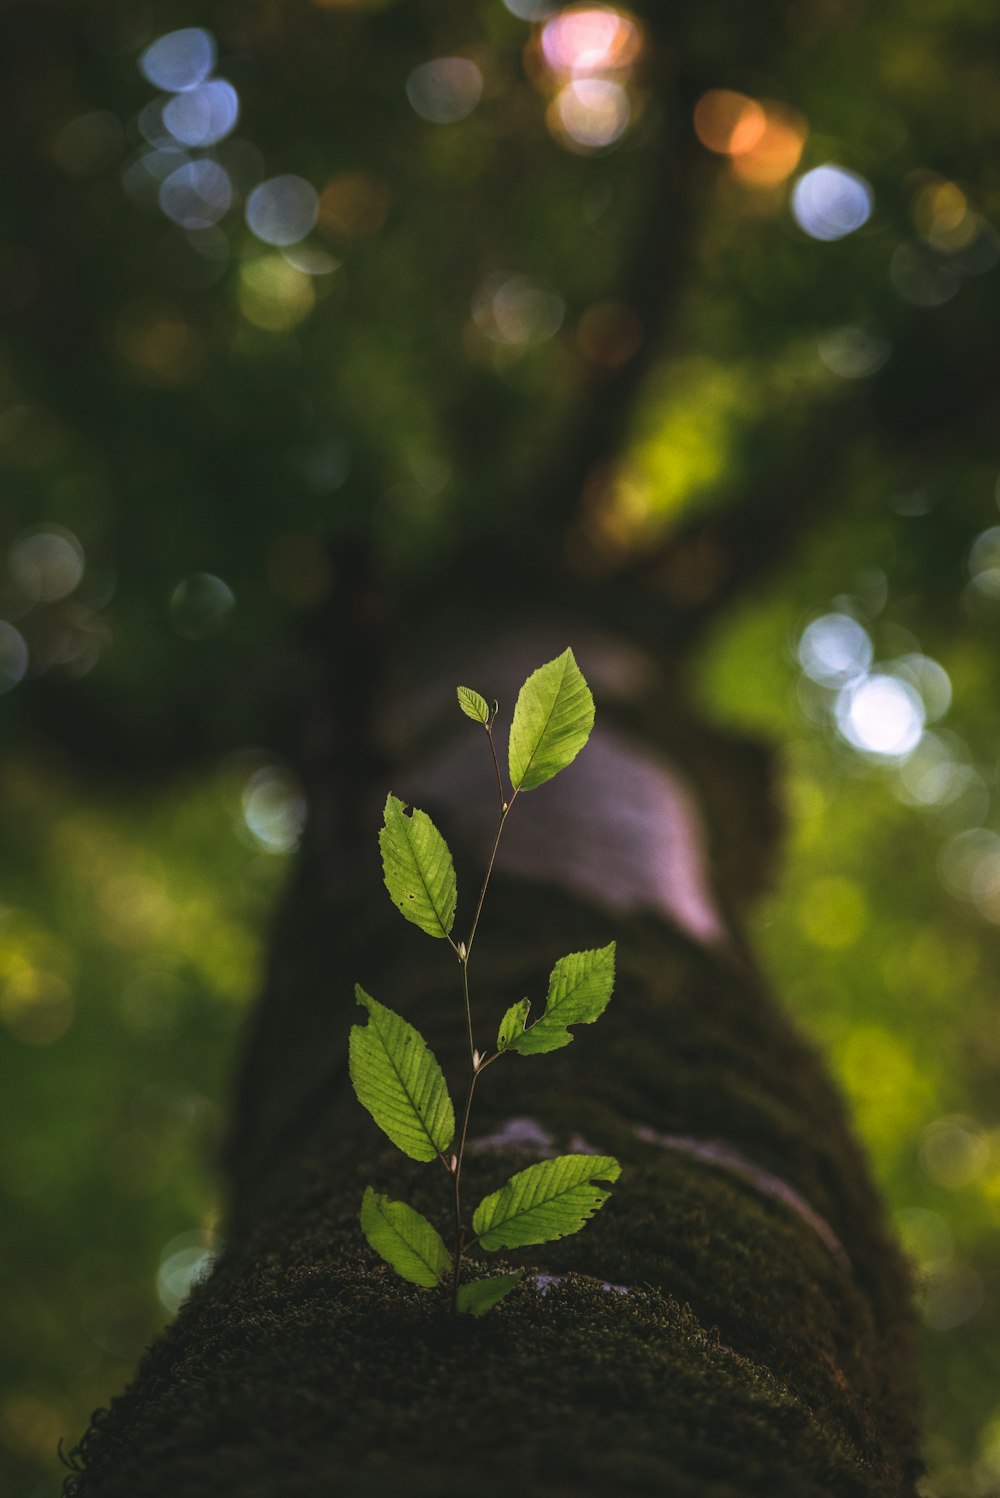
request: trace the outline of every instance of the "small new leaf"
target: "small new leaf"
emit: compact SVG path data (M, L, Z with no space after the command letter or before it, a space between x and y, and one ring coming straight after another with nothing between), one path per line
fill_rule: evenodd
M408 817L403 802L391 794L387 798L384 813L384 824L379 835L385 884L394 903L405 917L433 937L447 938L453 926L457 899L457 885L452 856L444 839L427 814L417 809Z
M451 1257L439 1233L427 1219L406 1204L378 1194L370 1186L365 1189L360 1216L362 1231L369 1244L404 1280L429 1289L438 1284L451 1267Z
M576 1233L604 1203L611 1193L597 1182L613 1182L620 1176L621 1168L615 1158L578 1154L544 1161L516 1174L498 1191L484 1198L474 1212L473 1227L481 1247L487 1250L518 1247L551 1241Z
M466 716L485 726L489 723L491 714L489 704L483 696L474 690L460 685L456 690L459 707Z
M611 997L614 981L615 942L605 947L567 955L556 963L550 977L545 1011L534 1024L509 1042L509 1048L523 1054L538 1054L564 1047L574 1038L566 1026L578 1023L593 1023L604 1011Z
M527 1017L530 1007L530 1001L525 998L509 1008L504 1015L498 1032L497 1043L498 1051L502 1052L514 1046L518 1038L523 1035Z
M567 649L561 656L537 669L525 682L518 695L509 740L509 768L512 787L517 791L526 791L540 786L569 765L588 741L594 722L594 705L592 695L571 651Z
M468 1282L459 1288L457 1298L457 1310L461 1313L467 1313L479 1318L503 1299L522 1280L524 1271L517 1271L516 1273Z
M420 1161L431 1161L450 1147L455 1133L454 1109L440 1065L417 1030L355 985L357 1003L369 1010L369 1024L352 1026L349 1043L349 1073L358 1099L393 1143L406 1155Z

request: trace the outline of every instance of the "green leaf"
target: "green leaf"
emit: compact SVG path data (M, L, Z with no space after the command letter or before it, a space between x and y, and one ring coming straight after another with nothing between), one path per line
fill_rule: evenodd
M369 1011L369 1024L352 1026L349 1044L349 1072L357 1097L383 1131L401 1151L416 1160L430 1161L446 1150L453 1140L455 1129L454 1109L440 1065L417 1030L355 985L356 1001Z
M517 699L509 740L509 766L512 788L525 791L540 786L569 765L588 741L594 722L594 702L588 686L576 663L572 651L567 649L561 656L537 669L522 686Z
M412 816L407 816L403 802L391 794L387 798L384 813L384 824L379 835L385 884L393 901L405 917L433 937L446 938L453 927L457 898L457 883L451 854L445 841L425 812L414 809Z
M489 723L490 715L490 706L484 697L474 690L460 685L457 689L458 704L465 715L485 726Z
M570 1043L574 1037L566 1027L576 1023L593 1023L604 1011L611 997L614 981L615 942L605 947L567 955L557 962L550 976L545 1011L533 1025L509 1043L509 1048L523 1054L539 1054L560 1048Z
M362 1231L369 1244L403 1279L427 1288L437 1285L451 1267L451 1257L439 1233L427 1219L406 1204L378 1194L369 1186L365 1190L360 1216Z
M503 1299L522 1280L524 1271L518 1271L512 1274L468 1282L459 1288L457 1298L457 1308L460 1313L467 1313L479 1318Z
M498 1050L502 1052L511 1047L518 1037L523 1034L530 1005L530 1001L525 998L509 1008L502 1019L498 1033L497 1042Z
M577 1154L544 1161L516 1174L498 1191L485 1198L474 1211L473 1228L483 1249L494 1250L547 1242L573 1234L603 1205L610 1193L593 1182L617 1180L622 1169L615 1158Z

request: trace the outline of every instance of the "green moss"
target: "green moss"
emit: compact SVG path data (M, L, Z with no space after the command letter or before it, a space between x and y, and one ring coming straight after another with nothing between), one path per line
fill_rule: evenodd
M360 1237L356 1213L365 1184L404 1198L445 1225L447 1181L436 1165L415 1166L387 1147L350 1095L342 1067L354 977L415 1019L451 1066L458 994L448 990L449 965L427 942L388 926L362 901L343 927L293 900L246 1076L229 1252L147 1358L134 1384L93 1427L80 1451L85 1470L70 1482L75 1496L342 1494L452 1495L650 1493L781 1496L910 1494L916 1470L907 1288L901 1261L884 1236L878 1203L825 1071L749 973L732 958L710 957L652 922L608 923L572 900L500 885L477 951L477 1012L498 1017L512 996L538 991L555 955L619 936L619 983L607 1017L554 1057L505 1060L484 1078L475 1133L518 1113L535 1117L564 1148L576 1132L626 1166L609 1206L577 1237L489 1261L569 1276L545 1296L529 1280L483 1322L451 1319L442 1293L412 1290L375 1262ZM636 1125L724 1140L795 1187L834 1228L851 1262L845 1267L804 1219L727 1171L640 1140ZM472 1156L466 1181L470 1204L527 1159L508 1149ZM310 974L337 973L338 1002L332 1010L328 984ZM514 930L517 948L497 945L494 933ZM628 1295L601 1290L603 1280L631 1287Z

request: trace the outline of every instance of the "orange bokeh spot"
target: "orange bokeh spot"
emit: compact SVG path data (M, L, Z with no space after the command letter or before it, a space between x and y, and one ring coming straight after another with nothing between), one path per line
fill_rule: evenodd
M768 118L762 105L757 101L741 93L728 90L710 90L699 99L694 111L694 129L701 143L713 152L730 156L738 156L748 154L759 144L767 129Z
M773 101L761 101L765 117L765 127L751 148L730 156L730 169L738 179L749 185L763 187L775 186L786 180L798 166L808 134L808 126L803 116L787 106Z

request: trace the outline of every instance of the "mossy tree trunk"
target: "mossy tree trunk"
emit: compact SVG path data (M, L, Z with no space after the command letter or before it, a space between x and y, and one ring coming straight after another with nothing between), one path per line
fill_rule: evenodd
M441 1057L456 1093L464 1068L459 970L446 947L401 922L382 887L374 836L377 800L356 786L346 794L328 759L336 734L313 734L311 824L274 934L268 980L245 1060L230 1160L232 1206L222 1259L146 1357L129 1389L97 1417L75 1455L74 1498L157 1495L265 1498L334 1493L602 1495L610 1491L691 1495L911 1494L917 1469L906 1272L884 1235L880 1206L828 1075L767 991L737 931L732 870L749 886L764 849L732 842L762 837L767 816L738 817L748 801L766 802L756 750L704 734L668 688L647 685L628 709L597 707L640 743L681 758L717 825L709 847L725 935L702 941L660 911L615 909L553 881L499 874L477 940L473 980L475 1016L486 1036L510 1001L540 991L557 956L617 939L619 980L608 1014L553 1057L511 1057L487 1073L479 1088L466 1195L471 1202L545 1151L588 1148L617 1155L625 1169L609 1205L579 1235L545 1247L490 1257L490 1267L526 1266L526 1281L482 1321L452 1317L445 1294L405 1286L366 1247L356 1217L366 1184L411 1202L447 1230L450 1183L441 1168L402 1160L354 1100L345 1069L355 981L415 1021ZM455 846L467 901L479 874L460 804L446 794L429 809Z

